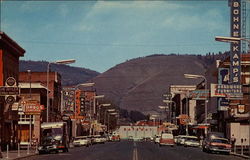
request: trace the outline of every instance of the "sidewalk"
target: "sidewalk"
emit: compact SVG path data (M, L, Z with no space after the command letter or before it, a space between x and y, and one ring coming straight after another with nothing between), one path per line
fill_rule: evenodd
M7 153L6 151L2 152L3 158L0 158L2 160L12 160L16 159L14 160L20 159L26 157L34 156L35 155L39 153L34 153L37 151L33 150L30 150L30 152L31 153L27 154L27 150L20 150L20 155L18 155L18 151L16 150L11 150L10 152L9 150L8 159L7 157Z
M247 159L250 159L250 157L246 155L239 154L234 152L232 152L229 154L240 157Z

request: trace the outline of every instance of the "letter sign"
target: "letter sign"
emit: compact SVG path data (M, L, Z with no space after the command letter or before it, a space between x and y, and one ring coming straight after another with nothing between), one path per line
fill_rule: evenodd
M241 51L241 41L235 43L231 43L230 56L230 63L231 61L230 70L230 82L233 84L240 84L241 82L241 61L240 57ZM241 36L241 14L241 0L231 0L231 37L233 37L240 38Z

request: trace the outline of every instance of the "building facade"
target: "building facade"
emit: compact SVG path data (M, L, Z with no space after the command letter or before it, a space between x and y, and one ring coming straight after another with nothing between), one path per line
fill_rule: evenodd
M16 81L15 87L16 86L18 85L19 67L19 58L24 56L25 50L22 48L13 40L6 34L4 32L0 32L0 85L2 89L5 85L6 86L5 82L9 77L13 77ZM18 139L18 113L17 108L12 107L15 105L11 104L7 104L5 100L5 96L0 96L0 142L2 150L5 150L7 145L9 145L10 149L15 148L17 147ZM16 101L17 103L18 99L17 97Z

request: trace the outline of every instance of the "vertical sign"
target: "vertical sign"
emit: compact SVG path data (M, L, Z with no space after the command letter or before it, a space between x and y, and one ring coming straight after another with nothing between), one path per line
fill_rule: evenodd
M4 50L0 49L0 86L3 86L4 85L4 81L3 77L4 79L3 72L4 74L3 69L4 64L3 59L3 51Z
M231 42L230 55L230 60L231 64L230 69L230 82L233 84L239 84L241 83L240 78L241 80L241 62L240 64L241 43L239 40L238 42L232 43ZM241 9L240 4L241 6L241 0L231 0L231 37L241 38Z
M218 84L228 84L229 82L229 69L227 68L219 68L218 75ZM218 110L221 111L227 111L229 106L229 102L228 99L225 98L225 97L222 97L218 98Z

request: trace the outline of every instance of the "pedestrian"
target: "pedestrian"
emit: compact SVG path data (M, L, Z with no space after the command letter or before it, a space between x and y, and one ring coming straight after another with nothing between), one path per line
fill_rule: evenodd
M203 140L204 138L201 134L200 139L200 146L202 146Z
M233 149L235 153L236 151L235 145L236 139L234 136L234 135L233 133L230 140L232 145L232 149Z

